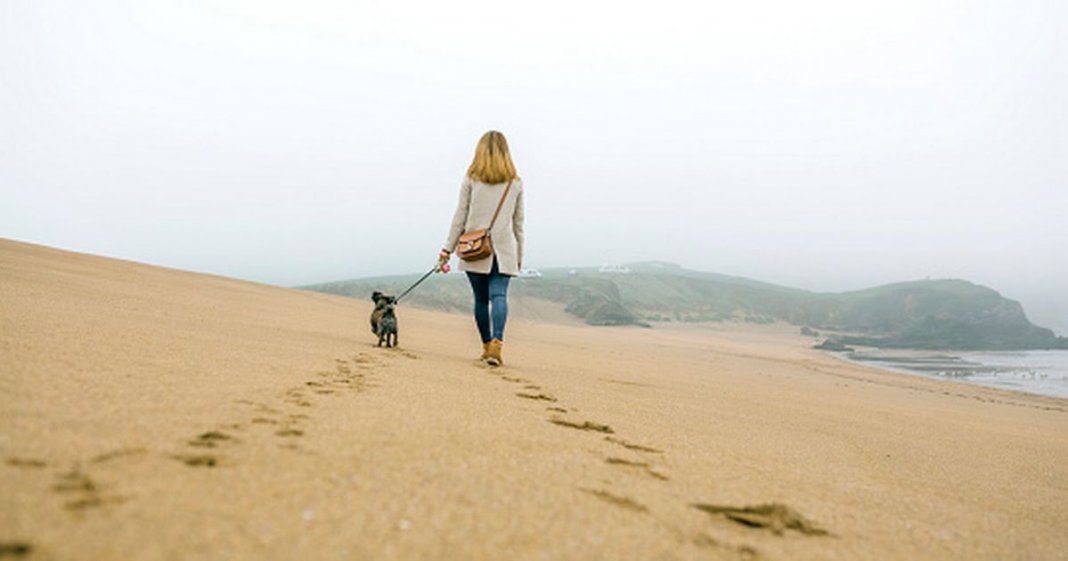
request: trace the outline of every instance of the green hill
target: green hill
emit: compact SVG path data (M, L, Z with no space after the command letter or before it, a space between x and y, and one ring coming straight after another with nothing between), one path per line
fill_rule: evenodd
M655 322L705 322L738 321L762 323L781 321L833 333L832 339L843 344L896 348L976 350L1003 350L1068 348L1068 338L1057 338L1051 330L1031 324L1019 303L1003 297L994 290L962 280L928 280L897 283L844 293L819 293L770 284L739 277L687 270L669 263L653 262L629 265L629 273L603 273L594 268L545 270L541 278L518 278L511 284L510 297L540 299L562 304L567 312L592 325L650 325ZM463 275L456 274L431 278L407 297L404 304L440 310L466 312L471 306L469 288ZM374 289L397 295L419 277L414 275L349 280L303 287L312 290L366 299Z

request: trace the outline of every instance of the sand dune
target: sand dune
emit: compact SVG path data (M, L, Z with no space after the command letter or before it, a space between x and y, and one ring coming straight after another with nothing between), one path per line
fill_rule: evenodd
M477 363L478 344L470 318L401 308L399 350L376 349L367 325L370 303L0 241L0 557L46 559L1054 559L1068 557L1068 402L870 370L820 355L787 328L613 329L515 321L509 328L505 367L494 371Z

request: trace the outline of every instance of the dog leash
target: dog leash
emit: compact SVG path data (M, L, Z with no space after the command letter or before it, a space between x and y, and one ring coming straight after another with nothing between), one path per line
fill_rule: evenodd
M394 305L399 304L400 300L425 280L431 275L439 269L439 265L435 265L435 267L430 270L426 273L417 281L398 296L394 300Z

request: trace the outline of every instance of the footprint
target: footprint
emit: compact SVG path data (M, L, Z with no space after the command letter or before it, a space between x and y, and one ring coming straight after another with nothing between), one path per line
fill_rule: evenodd
M620 465L632 467L647 467L650 465L646 462L638 462L624 459L622 458L610 457L605 460L606 463L613 465Z
M657 449L646 446L631 443L619 438L613 437L605 437L605 440L621 446L627 449L636 451L652 453L662 453L662 451Z
M651 384L623 380L603 378L598 379L604 382L622 385L634 386L639 387L656 387L655 385Z
M777 535L781 535L787 530L793 530L805 535L831 535L828 531L821 528L790 507L779 503L772 503L748 507L735 507L723 506L700 503L694 503L690 505L713 516L723 517L733 522L753 528L769 530Z
M357 364L373 364L378 361L365 353L359 353L352 358L353 362Z
M300 397L296 397L286 400L290 403L300 407L311 407L312 403L303 398L303 396L298 396Z
M586 421L579 423L557 418L553 418L548 421L557 425L579 430L599 432L611 434L615 432L610 426Z
M555 402L558 400L553 396L542 393L534 394L530 393L518 392L516 396L527 399L538 400L542 400L551 402Z
M638 462L615 457L606 458L605 462L611 465L615 465L630 468L637 468L639 469L649 476L662 481L669 481L668 477L657 471L647 462Z
M275 434L279 436L286 437L290 437L301 436L305 433L303 431L298 429L288 427L278 430Z
M134 448L130 449L122 449L97 455L88 461L91 463L102 463L127 456L139 455L148 452L143 448Z
M80 511L92 508L96 508L104 505L105 501L98 495L91 495L69 501L64 504L64 507L70 510Z
M351 374L346 372L342 377L331 373L318 373L328 381L308 381L304 384L313 390L315 394L331 394L336 393L336 389L354 389L358 390L362 389L362 382L363 374ZM299 398L304 396L299 393L294 390L290 397Z
M216 456L208 455L172 455L173 458L191 467L215 467L219 464L219 460Z
M277 420L264 417L256 417L251 420L251 423L256 424L277 424L278 422Z
M57 476L57 482L53 485L52 490L58 493L73 496L63 506L69 510L81 511L102 506L107 503L114 503L123 502L124 499L117 497L105 497L100 494L100 488L88 475L81 471L79 467L74 467L71 471Z
M33 546L26 542L0 542L0 559L5 558L21 558L30 555L33 551Z
M692 538L692 543L699 547L720 550L733 555L729 558L741 561L755 561L760 559L760 554L756 549L748 545L734 546L722 543L708 535L703 533L697 533Z
M76 492L93 493L97 492L97 486L87 475L81 472L77 467L68 472L57 477L58 481L52 487L53 491L64 493Z
M546 410L551 411L563 413L567 413L568 411L567 409L560 407L547 407Z
M46 467L47 463L41 460L28 458L22 458L10 457L5 460L6 464L13 467L37 469Z
M584 491L618 507L638 512L649 512L647 507L627 497L618 496L603 490L580 489Z
M506 381L514 383L520 383L527 384L531 382L530 380L523 378L518 377L506 376L502 375L501 378Z
M233 440L233 437L218 431L211 431L203 433L187 443L192 446L212 448L216 447L218 443Z

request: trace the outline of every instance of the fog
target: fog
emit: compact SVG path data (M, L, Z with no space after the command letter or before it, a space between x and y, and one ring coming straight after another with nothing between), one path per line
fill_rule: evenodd
M685 266L821 291L839 291L916 278L962 278L985 284L1022 303L1033 322L1068 332L1068 138L1065 3L1055 1L927 2L355 2L104 2L6 0L0 8L0 237L282 285L428 270L446 234L460 184L479 135L492 128L506 133L527 192L527 266L543 268L659 259Z

